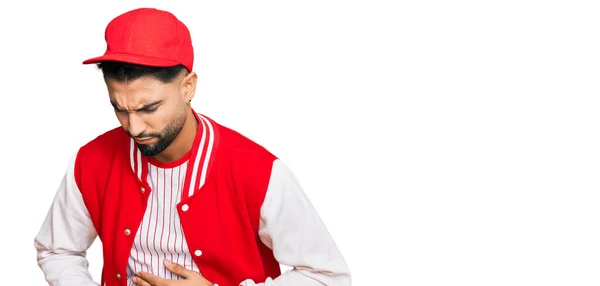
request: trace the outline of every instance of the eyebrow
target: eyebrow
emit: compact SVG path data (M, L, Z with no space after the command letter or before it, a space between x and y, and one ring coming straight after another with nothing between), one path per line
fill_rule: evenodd
M163 102L162 100L157 100L159 101L152 102L144 105L140 108L133 111L141 111L146 110ZM111 105L116 109L119 110L123 110L121 109L120 109L116 103L112 101L110 101Z

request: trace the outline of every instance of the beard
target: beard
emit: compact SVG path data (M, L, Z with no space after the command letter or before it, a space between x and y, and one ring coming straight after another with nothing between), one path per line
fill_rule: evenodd
M143 133L136 137L139 138L144 138L155 137L158 139L156 143L152 144L136 144L140 151L143 155L149 157L153 157L159 154L172 144L172 143L181 131L184 125L186 117L184 112L182 116L174 118L160 133Z

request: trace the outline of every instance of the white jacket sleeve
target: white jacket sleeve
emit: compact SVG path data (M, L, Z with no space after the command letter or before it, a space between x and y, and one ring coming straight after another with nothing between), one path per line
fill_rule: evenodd
M264 244L273 250L274 256L279 263L293 268L275 279L269 278L265 281L257 284L249 278L239 284L242 286L262 285L267 286L289 286L338 285L347 286L351 285L351 278L349 270L345 261L334 241L293 174L289 168L280 160L275 160L266 196L261 209L261 219L259 227L259 236Z
M96 238L97 234L74 178L74 170L76 154L70 160L67 171L54 198L54 200L38 234L35 238L34 245L37 250L37 261L49 285L56 286L94 286L99 284L94 282L88 269L88 261L86 257L86 252Z

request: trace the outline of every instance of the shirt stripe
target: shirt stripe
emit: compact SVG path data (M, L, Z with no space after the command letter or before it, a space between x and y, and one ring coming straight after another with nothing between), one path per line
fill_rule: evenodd
M202 132L196 155L192 154L189 159L178 166L159 166L153 164L143 157L137 147L135 141L131 140L130 163L133 171L141 181L145 180L150 188L147 204L143 219L138 228L130 254L127 271L129 284L131 279L138 271L144 271L163 278L178 280L182 278L166 269L163 264L163 259L168 259L194 271L200 272L198 267L193 260L184 235L177 210L177 205L180 201L193 195L195 190L200 188L205 182L214 141L214 129L209 120L199 114L198 119ZM185 190L186 182L189 187Z
M165 268L162 261L166 258L192 270L198 271L199 269L195 264L186 242L177 211L176 206L182 193L188 161L180 165L172 168L160 168L149 163L148 182L152 190L148 198L148 204L142 221L136 234L128 263L128 283L136 272L144 271L163 278L178 280L182 278L172 273Z

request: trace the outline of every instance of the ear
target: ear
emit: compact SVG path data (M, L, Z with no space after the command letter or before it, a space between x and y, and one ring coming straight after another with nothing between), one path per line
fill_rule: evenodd
M197 74L194 72L192 72L188 74L182 79L180 89L182 92L183 99L187 102L191 101L195 94L197 81Z

